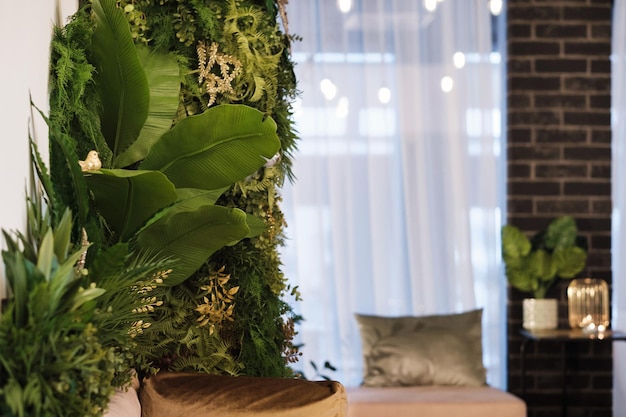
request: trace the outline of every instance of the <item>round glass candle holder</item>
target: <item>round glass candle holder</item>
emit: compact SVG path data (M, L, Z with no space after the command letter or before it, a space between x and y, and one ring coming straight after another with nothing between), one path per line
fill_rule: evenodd
M609 324L609 291L607 282L601 279L585 278L572 280L568 286L567 290L569 326L573 329L582 329L583 331L594 332L602 331L608 328Z

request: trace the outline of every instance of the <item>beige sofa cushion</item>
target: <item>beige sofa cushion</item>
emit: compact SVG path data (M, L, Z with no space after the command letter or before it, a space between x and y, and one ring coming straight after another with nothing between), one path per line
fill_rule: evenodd
M482 309L476 309L468 312L442 315L387 317L355 314L360 330L364 369L363 386L378 387L441 385L470 386L486 386L486 372L482 360Z
M143 417L309 417L344 417L346 413L346 400L345 389L340 383L332 381L309 381L285 378L241 377L223 376L189 373L161 373L145 380L140 391Z
M346 388L348 400L348 417L486 417L526 417L526 405L521 399L509 393L491 387L423 386L411 387L350 387Z

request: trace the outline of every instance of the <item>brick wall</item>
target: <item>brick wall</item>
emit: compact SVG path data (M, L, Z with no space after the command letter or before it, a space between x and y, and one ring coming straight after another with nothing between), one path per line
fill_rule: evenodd
M566 214L575 216L580 232L588 238L588 268L582 275L606 279L610 284L611 181L610 80L611 2L607 0L508 0L508 39L508 221L530 234L545 227L555 217ZM605 342L593 343L584 341L567 346L569 416L612 416L612 345ZM559 416L561 403L561 388L560 345L547 342L527 344L526 398L530 417ZM508 307L509 391L520 395L520 354L521 302L526 295L510 288ZM550 291L548 296L558 298L560 327L567 328L567 305L565 293L567 281Z

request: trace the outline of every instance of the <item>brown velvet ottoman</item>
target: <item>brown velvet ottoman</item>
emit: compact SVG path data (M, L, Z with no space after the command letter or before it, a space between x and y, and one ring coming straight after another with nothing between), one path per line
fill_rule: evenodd
M491 387L421 386L411 387L350 387L346 388L348 403L348 417L498 417L526 417L526 405L521 399L511 394Z
M345 389L340 383L332 381L309 381L285 378L239 377L186 373L162 373L145 379L140 388L138 379L134 378L132 386L127 389L119 389L111 399L103 417L271 417L345 417L347 406Z
M339 382L329 381L309 381L296 379L282 378L217 376L213 375L189 373L162 373L145 379L139 391L142 417L322 417L346 417L346 396L344 387Z

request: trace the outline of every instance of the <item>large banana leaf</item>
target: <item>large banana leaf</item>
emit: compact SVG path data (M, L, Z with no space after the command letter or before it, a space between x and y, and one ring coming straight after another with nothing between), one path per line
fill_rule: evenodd
M190 188L184 188L176 189L180 204L184 204L183 207L187 207L193 210L201 206L214 204L223 193L231 187L225 187L217 190L205 190ZM267 225L264 220L254 215L246 213L246 223L249 229L248 234L244 237L256 237L267 230ZM231 243L234 244L238 243L238 240Z
M203 204L201 197L180 202L165 210L145 227L138 232L136 242L139 248L151 255L158 255L163 258L168 258L176 261L172 272L166 281L166 285L176 285L182 282L199 269L213 253L227 245L245 238L249 231L246 221L246 215L243 211L210 204Z
M103 108L103 112L101 116L101 126L102 132L115 158L129 147L137 138L146 120L149 106L149 88L146 76L139 60L127 21L122 11L117 8L115 0L94 0L92 6L95 18L96 26L92 39L93 60L97 70L95 78L100 90Z
M220 105L208 109L200 115L189 117L182 120L154 144L145 159L140 165L140 169L154 169L162 171L178 188L197 188L210 190L230 185L243 179L261 167L276 154L280 146L275 122L260 111L244 105Z
M259 236L259 235L267 230L267 226L266 222L262 219L251 214L247 214L247 219L246 221L249 228L249 232L248 233L247 238Z
M205 190L193 188L177 188L176 190L178 197L179 201L195 198L202 197L203 204L214 204L224 192L228 190L231 187L221 187L223 188L212 190Z
M172 127L172 122L176 114L179 102L180 79L178 63L174 54L166 54L155 51L145 46L137 46L137 52L147 78L150 90L150 100L148 117L137 139L131 146L118 156L114 162L115 167L122 168L144 159L152 145L166 132Z
M172 204L177 200L176 190L171 182L159 171L127 170L115 169L111 170L103 169L86 176L87 182L94 195L95 203L98 209L118 238L118 241L126 241L159 210Z

